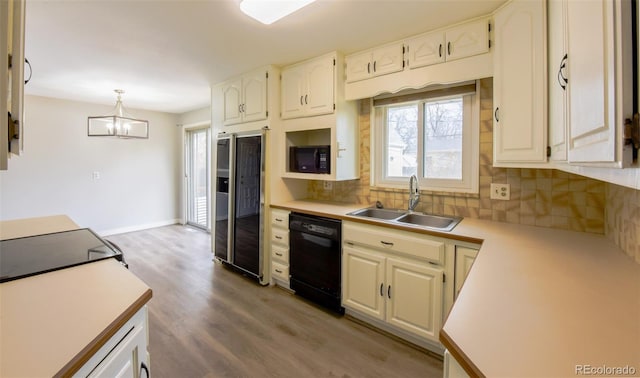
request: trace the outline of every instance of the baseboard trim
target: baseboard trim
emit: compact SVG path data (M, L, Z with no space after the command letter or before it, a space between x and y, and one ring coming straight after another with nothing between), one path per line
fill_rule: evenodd
M170 225L177 224L181 224L181 219L171 219L167 220L149 223L120 228L104 230L97 231L98 235L103 236L107 236L132 232Z

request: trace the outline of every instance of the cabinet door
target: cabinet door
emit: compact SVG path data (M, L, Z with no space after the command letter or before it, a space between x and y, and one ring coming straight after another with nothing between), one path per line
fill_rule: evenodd
M548 17L548 66L549 70L548 81L548 97L549 113L548 117L549 127L549 144L551 151L550 160L559 161L566 161L566 132L567 128L566 111L566 88L567 84L566 77L567 72L566 68L565 19L565 0L549 0L547 13Z
M606 0L596 1L567 1L568 64L569 130L569 138L568 161L573 162L615 162L615 109L614 34L614 1Z
M494 60L494 164L514 162L546 162L546 138L546 79L545 2L534 1L513 1L495 15L495 36L496 41Z
M410 69L412 69L434 64L440 63L445 61L445 36L443 32L435 32L408 40L407 46L408 52L408 65Z
M446 60L448 61L485 53L489 51L489 25L487 20L482 20L471 23L447 30L446 31Z
M369 51L365 52L351 55L345 57L346 69L346 83L362 80L370 77L372 72L372 53Z
M443 269L431 267L428 263L420 264L393 258L387 258L386 267L386 274L387 286L384 293L387 297L387 322L414 334L438 342L439 332L442 325L443 311Z
M259 71L257 72L243 77L242 82L242 91L243 95L242 110L242 114L243 122L262 120L267 118L267 71Z
M478 250L465 247L456 246L455 269L455 297L457 297L476 257L478 253Z
M224 111L223 116L223 125L229 125L242 122L242 117L241 106L243 98L242 97L242 80L238 79L226 85L222 88L223 92L223 100L224 102L223 107Z
M306 90L306 74L304 66L297 66L286 69L281 72L281 118L285 119L299 117L303 115L304 109L304 97Z
M7 36L10 32L9 29L11 24L9 16L9 11L10 1L0 1L0 26L2 33L0 39L0 51L2 58L0 61L0 72L3 72L0 76L0 90L3 91L2 100L0 103L0 113L3 117L0 117L0 170L6 170L8 167L8 150L9 146L7 137L8 133L8 117L4 115L11 110L7 107L8 103L5 96L8 86L8 75L5 73L9 70L8 63L8 59L4 58L9 54L8 40Z
M329 114L333 112L334 108L334 57L328 57L314 60L307 64L306 74L307 76L307 92L304 99L306 115L314 115Z
M383 256L360 249L356 249L348 245L343 245L343 252L342 283L342 305L381 320L384 320L384 305L386 292L385 289L384 276L385 272L384 265L385 259Z
M372 54L372 74L375 76L402 71L404 67L404 47L402 43L397 43L395 44L375 49Z
M146 361L146 330L142 327L135 327L132 332L123 340L118 345L91 373L88 377L138 377L140 363Z

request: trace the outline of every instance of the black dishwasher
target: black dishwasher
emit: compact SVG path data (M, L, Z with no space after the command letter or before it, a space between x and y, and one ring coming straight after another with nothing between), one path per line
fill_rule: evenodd
M315 302L333 311L343 314L345 309L341 306L341 221L332 219L296 213L291 213L290 219L290 287L296 294Z

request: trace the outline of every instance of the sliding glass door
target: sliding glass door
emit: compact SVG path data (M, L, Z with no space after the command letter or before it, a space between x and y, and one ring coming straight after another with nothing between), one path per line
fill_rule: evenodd
M187 224L205 229L209 229L209 211L210 205L209 192L210 178L209 180L210 145L209 128L201 129L187 130L185 134L186 141L185 142L186 180Z

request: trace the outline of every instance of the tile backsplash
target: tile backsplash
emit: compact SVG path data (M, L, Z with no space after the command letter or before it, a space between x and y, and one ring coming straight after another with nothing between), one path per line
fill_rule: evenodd
M480 191L479 195L457 194L423 191L416 210L441 215L452 215L587 232L601 234L605 233L606 183L557 170L493 168L492 79L482 79L481 84L480 115ZM406 208L408 201L408 190L370 187L370 102L364 99L360 103L359 116L360 138L360 163L361 175L360 179L333 183L332 190L324 190L322 181L310 181L308 198L351 203L357 203L369 206L380 200L385 207ZM490 199L490 183L508 183L511 187L511 199L506 201Z
M628 255L640 264L640 190L637 190L612 184L607 184L606 197L606 235L611 239Z

